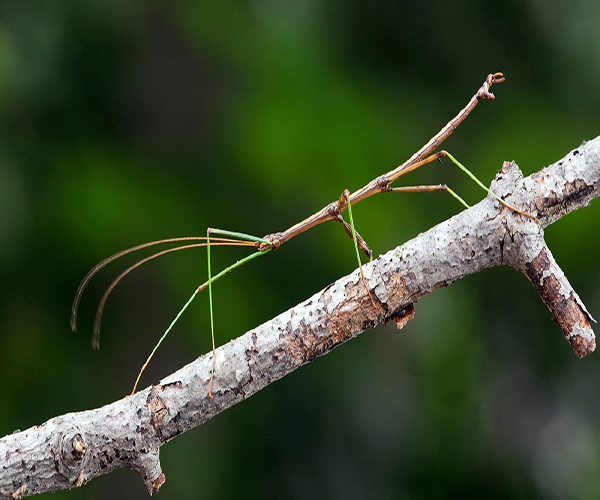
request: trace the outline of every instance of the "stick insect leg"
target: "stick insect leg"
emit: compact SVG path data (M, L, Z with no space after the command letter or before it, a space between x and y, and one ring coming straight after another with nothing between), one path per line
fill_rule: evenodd
M209 227L207 230L207 253L208 281L209 302L210 316L211 333L212 345L212 352L213 354L210 381L209 386L208 397L212 399L212 388L214 376L215 360L216 351L215 348L214 327L213 312L212 283L211 269L210 248L210 236L211 230Z
M450 154L446 151L441 151L441 153L445 153L446 156L484 190L499 201L503 205L513 211L531 219L539 223L539 219L533 215L526 212L522 211L511 205L506 202L494 193L488 188L471 172L463 165Z
M372 296L368 287L367 287L362 267L357 240L357 233L354 226L350 200L350 195L348 190L345 190L344 192L348 208L350 223L356 254L357 259L362 282L368 294L374 308L377 307ZM372 253L369 248L370 255L368 256L372 257Z
M390 184L394 182L403 176L411 172L436 160L441 160L442 157L446 155L446 151L440 151L425 158L406 167L399 171L394 173L385 174Z
M266 254L272 250L270 241L250 235L222 230L209 228L207 231L207 249L208 247L208 238L209 234L216 234L227 235L242 240L251 241L258 244L262 244L266 245L266 249L257 251L237 261L233 264L224 269L214 276L212 276L209 267L209 279L201 285L195 289L193 293L178 313L157 343L141 369L135 382L131 395L135 393L141 376L158 348L172 329L181 316L193 301L197 294L205 289L228 273L253 259ZM214 361L215 357L214 338L213 334L213 368L211 371L211 379L209 389L209 396L212 397L211 391L214 372ZM211 312L211 332L213 331L212 324L212 301L209 297Z
M258 244L265 244L270 245L271 243L267 240L243 233L235 232L224 230L209 228L208 227L206 240L207 242L207 249L208 287L211 331L212 349L213 356L212 361L210 381L209 386L208 397L212 399L212 391L216 358L216 353L214 331L213 307L212 288L212 284L213 280L211 272L210 243L210 234L217 234L237 238L241 240L254 242ZM259 251L247 257L247 259L266 253L266 251L263 252ZM235 265L229 267L233 268Z
M354 240L354 235L356 238L356 243L359 249L363 251L371 262L373 253L369 247L366 242L359 233L355 230L353 236L352 226L343 219L340 214L339 218L334 219L338 221L343 225L345 231L350 238L350 239Z
M443 191L447 192L456 199L464 206L469 209L469 205L455 192L445 184L440 184L438 185L426 185L403 187L397 187L391 188L391 192L405 193L426 192Z
M537 222L540 222L538 218L526 212L520 210L504 201L483 184L479 179L447 151L442 150L422 160L417 162L389 177L389 182L392 183L400 177L425 165L436 160L441 160L442 157L446 156L484 190L509 209L514 211ZM466 203L453 191L446 187L446 191L447 191L464 205L466 206ZM401 192L398 188L391 188L392 191Z

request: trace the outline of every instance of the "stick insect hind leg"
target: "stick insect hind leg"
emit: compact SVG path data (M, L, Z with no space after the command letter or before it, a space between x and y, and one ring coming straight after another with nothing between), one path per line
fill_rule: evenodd
M421 167L433 161L437 160L441 161L442 157L447 157L476 183L480 187L506 207L514 212L529 218L537 222L540 222L536 217L511 205L503 200L487 187L469 170L452 155L445 150L442 150L426 158L415 163L395 174L392 178L388 180L389 184L381 190L383 191L394 192L420 192L443 191L447 192L467 208L470 207L459 195L444 184L423 186L399 187L388 186L400 177Z
M483 184L480 180L452 155L446 151L442 151L449 159L465 173L479 186L503 205L509 209L517 213L533 220L539 224L539 219L533 215L521 210L520 210L506 202L498 196Z

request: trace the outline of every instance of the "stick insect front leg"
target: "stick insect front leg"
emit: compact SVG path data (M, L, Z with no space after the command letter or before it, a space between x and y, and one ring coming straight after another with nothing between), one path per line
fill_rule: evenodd
M131 395L135 393L142 374L157 350L179 319L198 294L208 287L209 293L209 302L213 358L208 396L212 398L212 388L214 377L215 357L216 351L215 347L212 299L212 284L231 271L252 260L271 251L271 242L265 239L242 233L210 228L207 231L206 242L208 262L208 280L196 288L192 294L165 331L153 349L151 353L142 367L137 377ZM239 260L213 276L211 272L210 257L210 234L217 235L223 235L238 241L240 246L249 246L256 247L260 245L261 249ZM212 246L219 245L223 238L213 238Z
M211 228L208 228L206 237L207 247L207 258L208 280L201 288L208 284L209 300L210 317L212 348L212 355L213 353L210 381L209 386L208 397L212 399L212 390L214 378L214 374L216 355L214 331L213 306L212 287L212 282L217 280L222 275L238 267L244 263L270 251L271 243L267 240L243 233L229 231ZM269 246L267 249L258 251L250 255L230 266L216 276L213 281L211 270L210 245L210 234L219 235L251 242L259 244L265 244Z

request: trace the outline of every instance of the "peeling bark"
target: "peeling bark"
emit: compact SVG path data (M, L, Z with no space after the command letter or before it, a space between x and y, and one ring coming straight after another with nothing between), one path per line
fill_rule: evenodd
M524 179L515 162L505 163L492 185L492 190L508 202L537 216L539 224L507 209L491 196L364 266L365 280L373 300L366 291L357 270L268 322L217 349L213 398L207 398L212 361L212 352L200 357L155 385L136 394L98 409L62 415L32 428L0 438L0 499L13 499L45 492L81 486L95 477L119 468L129 468L137 471L152 494L165 480L159 461L159 447L184 432L201 424L280 378L364 331L391 320L402 328L414 315L413 304L423 296L473 273L498 265L509 265L523 272L536 287L577 355L581 357L595 349L595 338L590 325L594 321L560 269L544 241L543 228L570 212L588 204L600 191L600 137L581 146L558 162Z

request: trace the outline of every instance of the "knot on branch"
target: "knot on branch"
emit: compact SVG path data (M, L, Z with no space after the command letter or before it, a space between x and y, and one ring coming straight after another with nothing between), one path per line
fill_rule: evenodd
M84 433L76 426L69 425L63 431L56 434L52 449L55 465L58 472L71 483L78 483L77 486L80 486L83 480L82 475L85 465L88 447L87 446Z

